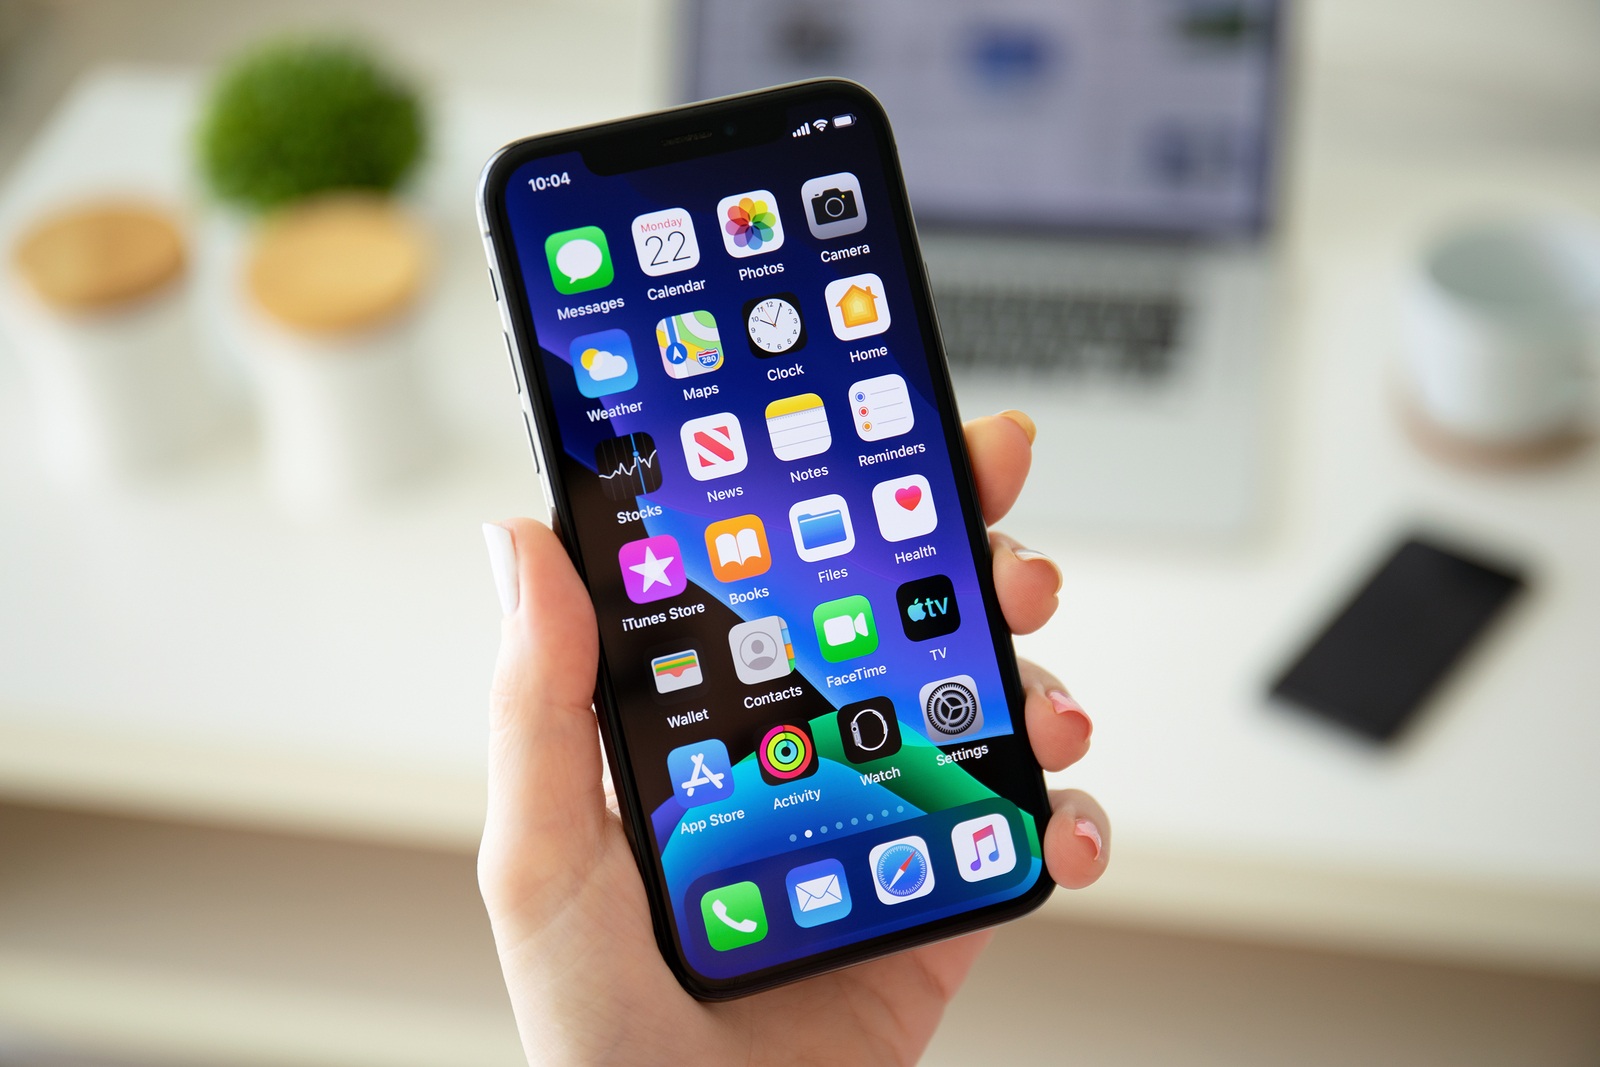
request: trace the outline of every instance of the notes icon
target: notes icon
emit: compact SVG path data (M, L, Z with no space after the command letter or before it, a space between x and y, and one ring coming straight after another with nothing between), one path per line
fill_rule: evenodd
M779 459L789 461L802 459L825 452L831 445L831 433L821 397L814 393L806 393L771 402L766 408L765 416L773 451Z
M997 877L1009 873L1016 867L1017 858L1009 822L1003 814L996 813L957 824L951 831L951 840L959 874L966 882L975 882Z

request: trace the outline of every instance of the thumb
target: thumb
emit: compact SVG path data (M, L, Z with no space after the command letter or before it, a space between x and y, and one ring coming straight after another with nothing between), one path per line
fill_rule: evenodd
M587 871L606 837L601 828L608 818L602 784L602 763L592 700L598 665L598 634L592 603L563 546L548 526L526 518L483 527L505 614L491 698L487 814L480 856L480 881L488 903L524 907Z

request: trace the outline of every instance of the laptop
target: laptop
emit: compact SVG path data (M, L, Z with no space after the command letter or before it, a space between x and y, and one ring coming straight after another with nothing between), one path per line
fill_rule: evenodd
M969 416L1015 406L1031 413L1039 427L1032 478L1017 513L1027 523L1103 532L1229 538L1248 532L1264 511L1267 393L1275 278L1272 225L1285 14L1281 0L687 0L682 39L690 98L711 97L824 74L854 78L880 97L893 120L962 412Z

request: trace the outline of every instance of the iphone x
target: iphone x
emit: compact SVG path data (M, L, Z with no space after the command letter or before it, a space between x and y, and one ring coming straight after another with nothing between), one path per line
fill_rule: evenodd
M1023 698L1010 636L996 601L989 548L888 120L875 99L857 84L831 80L803 83L520 141L491 159L480 183L480 218L536 463L559 531L597 607L602 653L595 703L622 814L651 902L660 950L684 986L700 998L727 998L1012 918L1040 904L1052 889L1040 852L1047 793L1023 729Z

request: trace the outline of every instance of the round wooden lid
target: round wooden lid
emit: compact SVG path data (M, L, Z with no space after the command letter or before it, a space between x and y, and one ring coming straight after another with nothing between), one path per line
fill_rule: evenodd
M247 266L247 289L264 312L288 327L311 333L331 333L375 325L397 314L411 303L422 285L427 247L419 229L390 199L367 194L333 194L289 208L265 222Z
M52 215L25 232L12 252L16 270L46 302L63 310L86 311L107 309L137 300L165 286L182 272L185 259L184 241L174 218L167 212L149 204L127 201L104 201L81 204Z

